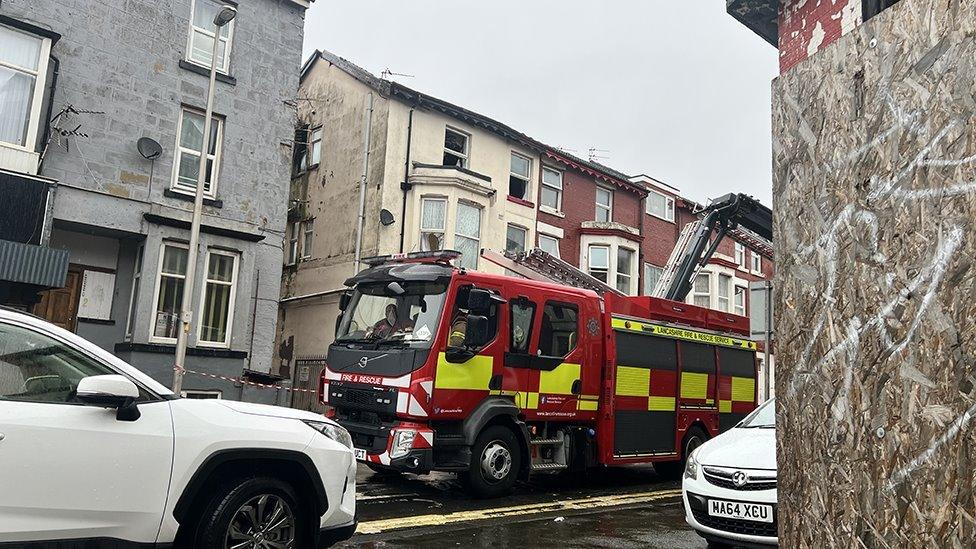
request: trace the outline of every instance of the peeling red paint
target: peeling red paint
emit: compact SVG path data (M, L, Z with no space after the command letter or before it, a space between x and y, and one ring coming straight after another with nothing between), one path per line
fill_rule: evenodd
M779 19L779 47L781 72L785 72L803 60L821 50L842 36L853 30L862 23L861 0L785 0L781 3Z

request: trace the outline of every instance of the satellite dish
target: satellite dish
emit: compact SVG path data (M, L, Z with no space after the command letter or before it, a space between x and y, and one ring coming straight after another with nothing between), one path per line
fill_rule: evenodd
M140 154L147 160L155 160L162 154L163 150L160 144L156 141L148 137L141 137L137 143L137 148Z
M395 221L395 217L390 211L386 209L382 209L380 213L380 223L384 226L388 226L392 225Z

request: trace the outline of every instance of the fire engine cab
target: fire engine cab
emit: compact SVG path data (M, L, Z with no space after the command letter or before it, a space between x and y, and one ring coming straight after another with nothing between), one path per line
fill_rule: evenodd
M482 253L517 276L496 275L456 268L450 263L458 254L447 250L368 259L369 267L345 282L351 288L341 299L342 314L321 380L321 400L334 410L335 419L352 434L357 458L375 470L424 474L434 471L456 471L472 492L487 498L508 492L517 480L539 471L582 471L591 467L653 462L660 473L677 476L689 451L737 423L756 407L756 344L748 339L750 325L745 317L685 304L679 290L670 297L629 297L540 250L517 254ZM706 250L699 240L749 224L763 206L742 195L730 195L737 203L725 215L713 216L714 208L680 240L660 286L662 294L692 276L714 250L716 241Z

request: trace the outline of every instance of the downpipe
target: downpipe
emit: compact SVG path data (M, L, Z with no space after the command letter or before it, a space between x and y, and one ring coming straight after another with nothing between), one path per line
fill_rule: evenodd
M370 157L372 120L374 107L374 95L371 91L368 96L368 107L366 110L366 129L364 139L364 147L363 170L360 182L359 205L357 224L357 233L355 255L355 270L354 274L359 272L361 268L363 234L365 222L365 208L366 188L368 180L369 161Z

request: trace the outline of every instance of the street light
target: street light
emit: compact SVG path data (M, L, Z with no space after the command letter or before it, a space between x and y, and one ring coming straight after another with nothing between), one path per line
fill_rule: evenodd
M186 275L181 307L181 324L178 336L174 368L173 391L178 396L181 392L188 341L191 328L193 312L191 308L195 284L195 275L198 251L205 183L207 171L207 159L209 152L218 54L220 41L220 29L232 21L237 16L237 9L231 6L224 6L216 15L213 22L215 26L213 51L211 60L210 75L203 133L203 138L196 187L186 271Z

